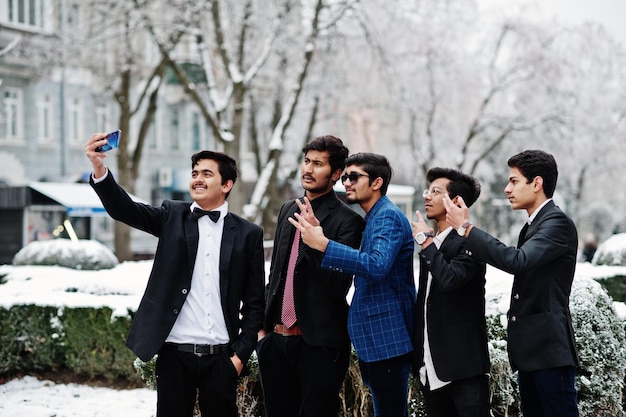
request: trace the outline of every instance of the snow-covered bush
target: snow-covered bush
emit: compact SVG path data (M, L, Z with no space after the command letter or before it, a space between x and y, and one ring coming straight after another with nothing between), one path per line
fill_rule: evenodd
M592 262L595 265L626 266L626 233L618 233L620 234L615 234L610 237L600 245L594 255Z
M68 239L54 239L45 241L35 241L30 243L21 249L13 258L13 265L56 265L74 269L85 270L92 270L109 269L115 267L119 262L115 255L105 245L93 240L86 240L72 241Z
M570 306L580 361L580 366L577 372L576 385L578 392L579 411L581 416L605 416L624 417L623 403L624 385L626 373L626 339L624 325L614 310L612 300L598 282L589 278L577 277L573 282L570 300ZM487 322L491 365L490 390L493 416L520 416L521 408L517 385L517 374L511 370L506 349L506 337L502 317L498 308L493 308L493 304L488 307ZM488 303L500 303L500 298L493 298Z
M156 370L155 372L157 355L156 355L147 362L142 361L138 356L134 361L133 364L134 369L136 370L141 378L146 384L150 389L156 390Z
M579 395L579 408L581 416L624 416L623 403L624 384L626 373L626 338L624 328L624 323L620 321L613 307L612 301L598 282L585 278L577 278L574 282L572 289L570 306L579 354L580 366L577 372L577 387Z

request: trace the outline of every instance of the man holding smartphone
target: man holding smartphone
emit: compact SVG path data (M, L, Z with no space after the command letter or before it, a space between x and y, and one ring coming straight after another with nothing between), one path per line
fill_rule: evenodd
M236 161L222 152L200 151L192 156L189 191L194 203L166 200L158 207L135 202L116 182L103 161L105 154L95 150L107 143L106 134L94 134L85 145L85 152L93 167L90 183L111 217L159 238L153 266L144 295L134 317L126 344L142 361L149 361L156 353L157 417L192 417L197 395L201 415L238 416L236 400L238 379L257 344L258 332L262 326L264 303L264 264L263 231L260 227L228 211L227 198L238 176Z

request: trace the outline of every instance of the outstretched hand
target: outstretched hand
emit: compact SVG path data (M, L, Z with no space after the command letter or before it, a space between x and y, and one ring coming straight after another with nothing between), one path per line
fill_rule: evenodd
M294 218L288 218L289 222L300 231L302 241L308 246L316 250L323 252L325 251L328 245L329 239L325 237L324 233L319 221L315 216L311 205L308 198L304 197L304 203L296 199L296 203L300 209L300 213L294 213Z
M469 222L469 210L461 196L456 196L457 204L455 205L450 198L448 194L444 193L443 198L443 203L447 213L446 217L446 221L455 229L467 222Z

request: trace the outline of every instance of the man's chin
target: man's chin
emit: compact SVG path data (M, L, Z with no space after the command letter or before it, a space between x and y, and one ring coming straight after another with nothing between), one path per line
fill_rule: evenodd
M320 195L329 192L333 188L319 187L310 185L308 186L304 184L303 183L303 187L306 192L316 195Z

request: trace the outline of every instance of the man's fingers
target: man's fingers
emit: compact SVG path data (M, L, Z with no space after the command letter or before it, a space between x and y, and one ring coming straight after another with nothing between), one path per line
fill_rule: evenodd
M293 226L300 230L301 230L302 226L300 225L298 221L293 218L289 217L288 220Z

